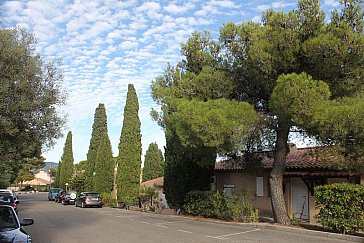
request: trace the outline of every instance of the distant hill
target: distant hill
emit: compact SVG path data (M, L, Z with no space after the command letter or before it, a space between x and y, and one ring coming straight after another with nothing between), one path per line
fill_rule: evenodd
M42 168L38 171L48 171L52 168L53 168L57 169L59 164L54 162L45 162L45 167Z

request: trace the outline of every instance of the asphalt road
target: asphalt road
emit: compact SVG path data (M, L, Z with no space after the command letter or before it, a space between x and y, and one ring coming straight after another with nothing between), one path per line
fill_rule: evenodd
M193 220L188 218L175 216L161 215L109 208L87 208L83 209L72 205L68 205L64 206L58 203L48 201L46 193L35 193L30 194L20 194L19 214L20 220L24 218L33 218L35 221L34 225L23 227L32 237L34 243L66 243L70 242L75 243L92 243L97 242L104 243L124 242L141 243L166 242L170 243L177 242L255 242L321 242L339 243L348 241L331 239L323 237L294 233L271 229L264 229L238 224L213 223Z

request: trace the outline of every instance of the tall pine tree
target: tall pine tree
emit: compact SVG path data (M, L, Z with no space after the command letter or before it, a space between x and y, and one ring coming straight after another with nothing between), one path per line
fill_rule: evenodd
M61 164L59 185L61 187L65 186L66 183L70 183L72 178L73 172L73 165L74 161L72 145L72 133L70 130L67 135L63 154L61 160Z
M107 127L107 121L106 112L104 104L99 104L95 111L94 117L94 121L92 129L92 133L89 148L87 155L87 162L85 168L85 188L90 191L94 190L94 177L95 167L98 149L100 145L100 141L104 134L108 134Z
M100 146L98 147L95 167L94 190L101 193L102 192L110 193L113 189L114 177L114 159L112 153L112 149L108 134L102 134L102 137L100 141Z
M145 181L160 177L164 175L164 160L162 152L158 147L157 143L151 143L149 146L148 150L146 151L144 163L143 174L143 181Z
M138 114L139 107L137 95L133 85L129 83L125 108L124 109L124 117L119 146L118 166L117 189L118 202L129 205L137 202L140 185L141 161L142 146L141 141L141 133L140 126L141 126Z

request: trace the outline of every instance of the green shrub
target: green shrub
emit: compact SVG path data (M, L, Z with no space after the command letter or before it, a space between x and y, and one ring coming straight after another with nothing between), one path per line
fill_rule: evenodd
M345 183L339 183L341 184L336 184L320 186L315 187L315 202L316 206L319 210L319 213L316 217L319 223L332 229L337 232L344 233L349 233L364 229L364 186L362 185L349 184Z
M116 198L113 197L111 193L102 192L101 195L103 206L110 207L115 207L117 206L117 202Z
M248 202L246 194L240 195L234 195L228 196L225 194L220 192L198 191L190 191L186 196L184 208L187 214L201 216L226 220L231 220L245 222L250 222L258 220L258 211L253 208L251 203Z
M27 185L23 188L21 188L21 191L34 191L35 190L32 186L28 185Z

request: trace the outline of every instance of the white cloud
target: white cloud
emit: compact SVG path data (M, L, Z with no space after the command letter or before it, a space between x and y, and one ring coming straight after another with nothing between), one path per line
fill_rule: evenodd
M146 1L148 2L145 2L140 6L136 8L136 11L139 12L154 10L155 10L155 11L160 9L160 4L157 2L150 1L152 2Z
M290 1L290 3L282 1L276 1L278 2L273 2L271 5L273 9L280 9L288 7L292 7L296 5L295 3L291 3Z
M163 8L168 12L172 14L181 14L193 9L196 6L188 1L187 4L180 6L182 5L177 5L173 3L171 3L168 5Z
M271 8L273 6L269 5L260 5L256 7L257 10L263 12Z
M337 0L325 0L324 3L324 5L331 7L337 8L336 7L340 6L340 2Z
M258 15L254 16L251 20L254 22L261 22L262 18L262 16L261 15Z
M211 5L215 5L220 7L223 8L235 8L239 7L234 3L236 2L229 0L221 0L217 1L215 0L211 0L210 3Z

